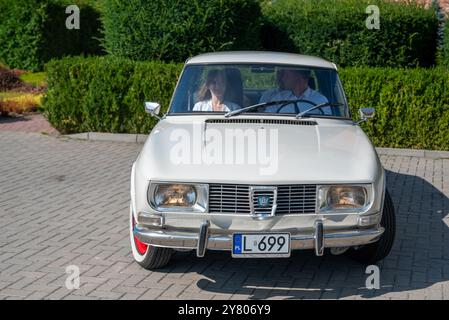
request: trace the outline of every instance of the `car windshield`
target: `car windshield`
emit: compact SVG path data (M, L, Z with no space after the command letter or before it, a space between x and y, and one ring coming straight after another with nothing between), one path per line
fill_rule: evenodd
M328 117L349 117L349 112L337 72L332 69L282 65L272 65L250 64L241 65L227 64L187 65L182 73L170 106L169 114L197 114L212 113L232 115L255 113L261 114L298 115L318 105L318 108L306 112L307 116ZM239 109L243 112L233 112Z

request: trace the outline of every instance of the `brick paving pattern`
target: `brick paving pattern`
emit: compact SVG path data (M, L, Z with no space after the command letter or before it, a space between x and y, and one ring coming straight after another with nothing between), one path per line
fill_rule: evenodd
M57 135L58 131L51 126L45 117L41 114L36 113L34 114L27 114L21 115L14 117L4 117L0 116L0 131L12 131L33 132Z
M381 271L380 290L365 289L365 267L344 256L315 257L312 251L294 252L290 259L231 259L230 253L208 251L203 259L196 258L193 252L176 252L169 266L156 272L145 271L131 259L128 233L129 178L131 165L141 148L140 144L82 141L33 133L3 131L0 137L0 299L433 299L449 299L449 159L386 155L380 157L388 173L388 187L391 192L397 214L397 237L391 254L378 265ZM68 290L65 286L68 265L77 265L81 270L80 289Z

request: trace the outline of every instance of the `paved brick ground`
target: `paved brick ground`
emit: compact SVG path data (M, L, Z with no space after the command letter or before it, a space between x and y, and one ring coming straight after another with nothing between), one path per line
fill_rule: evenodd
M36 113L34 114L27 114L21 115L14 117L4 117L0 116L0 131L16 131L29 132L44 133L48 134L57 135L58 131L51 126L45 117L41 114Z
M136 144L80 141L22 132L0 132L0 299L261 299L298 299L302 298L343 299L449 299L449 159L435 159L405 156L382 156L382 162L388 170L388 183L397 211L398 229L397 238L392 253L381 264L381 290L369 290L365 288L365 267L343 256L316 257L310 252L296 252L291 259L261 260L233 260L228 253L207 252L205 259L197 259L192 252L176 253L171 264L166 268L157 272L146 271L133 262L130 253L127 224L128 213L130 168L142 145ZM78 265L81 271L81 285L79 290L68 290L65 286L67 276L65 268L70 265Z

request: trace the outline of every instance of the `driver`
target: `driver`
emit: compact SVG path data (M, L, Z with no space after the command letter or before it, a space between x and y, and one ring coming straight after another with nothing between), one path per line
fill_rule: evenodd
M323 95L317 91L311 89L308 85L311 75L309 70L299 69L283 69L281 80L285 90L281 91L270 98L270 101L293 100L302 99L310 101L316 105L328 102L328 99ZM295 108L295 104L292 103L283 107L279 112L284 113L296 113ZM324 107L310 112L312 113L319 114L331 114L331 109L328 105ZM299 102L297 104L299 108L299 113L315 106L306 102ZM280 105L274 105L266 108L264 112L278 112Z

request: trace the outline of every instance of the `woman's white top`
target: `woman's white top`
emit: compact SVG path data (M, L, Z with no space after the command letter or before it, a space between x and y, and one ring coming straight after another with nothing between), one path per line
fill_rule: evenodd
M212 99L208 99L210 100L200 101L195 104L193 108L193 111L214 111L213 108L212 103ZM240 109L240 106L232 102L228 101L223 101L225 102L222 102L224 112L234 111L235 110Z

